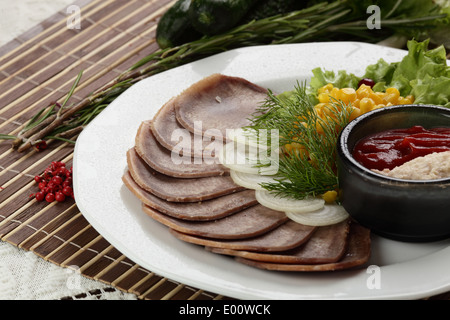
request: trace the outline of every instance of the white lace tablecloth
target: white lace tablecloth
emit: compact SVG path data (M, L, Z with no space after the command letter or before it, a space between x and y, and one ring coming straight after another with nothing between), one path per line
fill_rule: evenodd
M121 292L101 282L89 279L70 269L60 267L41 258L33 253L18 248L8 243L0 241L0 300L38 300L71 299L79 300L84 299L124 300L137 299L136 295ZM0 0L0 9L2 13L0 20L0 47L55 13L66 9L74 0L20 0L16 1L6 0Z
M60 267L44 260L31 252L20 249L6 242L0 242L0 300L51 300L62 299L85 300L99 299L106 300L132 300L137 299L135 295L122 292L111 287L106 284L86 278L80 274L75 270Z

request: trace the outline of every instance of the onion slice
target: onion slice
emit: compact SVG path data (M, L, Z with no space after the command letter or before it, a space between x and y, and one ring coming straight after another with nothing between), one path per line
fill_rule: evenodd
M262 145L264 144L259 144L258 140L259 142L258 136L256 130L247 128L239 128L231 130L227 130L227 137L230 141L234 141L237 143L250 146L257 147L262 147L267 149L267 146Z
M341 205L335 204L325 204L323 208L318 210L304 213L302 213L287 211L285 212L288 218L298 223L310 226L323 226L335 224L343 221L349 218L349 215L345 209Z
M256 190L255 195L258 202L262 205L274 210L278 211L300 213L305 213L322 209L326 203L323 199L315 197L311 197L301 200L294 199L288 198L283 198L273 194L266 190Z
M229 169L245 173L253 174L270 175L276 174L278 171L278 159L272 159L257 152L257 148L250 146L236 144L234 141L224 145L222 149L218 154L218 159L221 164ZM260 165L263 164L270 164L270 166Z
M249 189L258 190L266 190L260 185L263 183L277 183L276 176L265 175L255 174L237 171L234 170L230 170L230 175L232 179L236 184L244 187Z

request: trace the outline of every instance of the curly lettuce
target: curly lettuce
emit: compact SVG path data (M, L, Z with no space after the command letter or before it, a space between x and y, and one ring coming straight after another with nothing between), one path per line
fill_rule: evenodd
M433 49L428 50L429 40L421 42L411 40L407 42L408 53L400 62L388 63L382 58L377 61L377 63L367 66L364 75L360 77L354 75L343 70L336 72L324 70L317 68L312 70L313 74L308 92L312 100L316 100L316 94L318 89L331 82L335 87L341 88L348 87L356 89L361 78L369 78L375 81L374 91L385 91L386 88L391 87L397 88L402 96L413 95L417 104L432 104L445 106L450 108L450 66L447 66L446 51L444 45Z
M383 91L388 87L396 87L402 96L413 95L417 104L435 104L450 107L450 67L447 66L446 53L444 46L440 46L436 48L428 50L429 40L419 42L412 40L407 43L408 49L408 54L399 62L387 64L382 58L375 64L367 67L364 77L373 79L376 83L373 89L376 91Z

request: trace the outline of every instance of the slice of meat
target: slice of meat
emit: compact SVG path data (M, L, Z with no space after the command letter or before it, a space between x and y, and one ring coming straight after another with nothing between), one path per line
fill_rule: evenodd
M262 252L275 252L287 250L294 248L302 244L308 240L316 229L316 227L302 225L290 220L287 221L287 222L268 232L262 235L242 240L219 240L203 238L182 233L172 229L170 231L174 236L183 241L199 245L234 250L242 250Z
M308 241L293 249L284 252L268 253L251 252L242 250L235 250L220 248L207 247L206 249L212 252L240 257L253 260L276 263L299 264L319 264L336 262L341 259L345 252L347 245L347 237L349 230L349 222L345 221L334 225L329 226L319 227L313 234Z
M364 265L370 258L371 249L370 230L361 226L356 223L351 223L348 241L348 246L345 254L341 260L332 263L318 264L288 264L264 262L238 257L234 258L239 262L262 269L280 271L305 272L318 272L342 270L356 267Z
M220 176L186 179L180 179L164 175L150 168L139 156L135 150L135 148L131 148L127 153L127 160L129 172L137 184L145 190L164 200L176 202L195 202L212 199L221 196L239 191L243 191L245 188L239 186L234 183L230 176Z
M194 157L206 159L214 159L217 147L215 146L221 147L223 144L223 140L218 140L204 139L201 133L199 134L194 134L179 124L176 118L174 103L176 96L162 106L153 119L151 129L156 139L161 145L170 150L177 153L181 156L185 156L188 155Z
M201 130L205 136L215 136L218 131L225 140L227 136L226 129L235 129L250 125L250 117L257 112L262 102L266 101L268 90L261 87L242 78L228 76L220 74L214 74L195 83L180 94L174 101L176 116L179 123L193 133L197 124L201 124Z
M263 234L277 227L288 220L284 213L269 209L258 204L218 220L197 222L178 219L163 214L147 206L143 205L143 211L149 215L150 217L172 229L176 230L183 233L216 239L242 239L252 237Z
M174 154L166 148L161 145L155 138L151 130L151 121L143 121L140 126L135 141L135 148L140 157L151 167L155 170L166 175L174 177L185 178L215 176L229 174L229 170L217 162L213 161L208 161L201 158L194 158L190 156L186 157L181 157L177 154Z
M253 190L246 190L238 192L202 202L170 202L163 200L144 190L134 181L129 172L126 172L122 178L123 182L132 193L144 204L160 212L179 219L201 221L206 221L219 219L257 204L257 201Z

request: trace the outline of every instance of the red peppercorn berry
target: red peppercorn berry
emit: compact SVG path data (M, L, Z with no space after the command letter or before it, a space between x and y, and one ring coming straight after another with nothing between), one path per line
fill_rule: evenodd
M67 186L62 189L62 193L67 196L69 196L73 195L73 191L72 187L68 186Z
M45 195L45 200L49 203L53 202L55 200L55 196L54 194L50 192L51 193L47 193L46 197Z
M58 176L54 176L51 181L53 184L57 185L61 185L63 183L63 179L62 177L57 175Z
M35 199L40 202L44 200L45 198L45 193L41 191L42 192L37 192L35 195Z
M47 184L44 180L43 182L40 182L38 186L41 191L42 191L46 188Z
M33 197L40 202L45 200L50 203L54 201L63 202L69 197L74 198L72 183L72 168L67 169L65 163L53 161L44 171L42 175L34 177L35 182L38 183L38 187L40 191L35 194L31 194L30 197Z
M60 192L57 192L55 196L55 200L59 202L63 202L65 201L65 197L66 197L63 193L59 191Z

